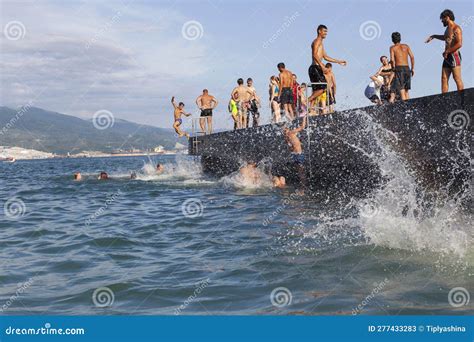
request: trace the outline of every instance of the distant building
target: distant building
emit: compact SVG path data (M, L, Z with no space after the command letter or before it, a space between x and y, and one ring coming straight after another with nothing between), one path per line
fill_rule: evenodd
M156 147L155 147L153 151L156 153L164 153L165 151L164 147L160 145Z

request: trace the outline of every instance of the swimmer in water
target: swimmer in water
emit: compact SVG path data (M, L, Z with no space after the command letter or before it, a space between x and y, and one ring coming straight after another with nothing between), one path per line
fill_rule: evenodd
M135 171L132 171L130 177L131 180L133 180L137 179L137 175Z
M261 176L256 163L252 161L250 161L246 165L241 168L240 168L239 172L240 176L244 179L244 181L255 185L259 184L261 180Z
M161 164L157 164L156 167L156 173L159 174L163 173L164 171L164 166Z
M108 174L105 172L100 172L98 179L99 180L108 180L109 178Z
M285 177L281 176L274 176L272 180L273 182L273 186L277 188L284 188L286 185L286 181Z
M176 98L173 96L171 100L171 102L174 108L174 120L173 129L174 127L176 133L181 137L185 136L189 139L189 134L181 130L180 127L182 123L182 119L181 116L184 115L188 117L191 116L191 113L186 113L184 110L184 106L185 106L183 102L181 102L177 105L174 100Z
M82 176L80 172L78 172L74 174L74 181L80 181L82 180Z
M302 120L302 124L295 129L290 129L284 124L283 132L285 140L287 143L291 152L292 161L293 161L297 168L300 181L304 186L306 183L306 178L304 166L305 161L305 157L303 151L301 142L298 136L299 133L305 129L307 121L306 115Z

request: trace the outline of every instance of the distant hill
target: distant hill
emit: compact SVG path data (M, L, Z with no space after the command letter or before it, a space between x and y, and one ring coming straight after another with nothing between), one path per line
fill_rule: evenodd
M103 130L96 129L91 120L85 120L72 116L44 110L39 108L30 107L18 116L19 110L6 107L0 107L0 145L7 146L16 146L48 152L64 154L68 152L72 154L85 150L94 151L110 152L120 149L124 150L137 149L145 150L161 145L168 149L172 149L178 141L173 131L146 125L142 125L123 120L115 119L113 126Z

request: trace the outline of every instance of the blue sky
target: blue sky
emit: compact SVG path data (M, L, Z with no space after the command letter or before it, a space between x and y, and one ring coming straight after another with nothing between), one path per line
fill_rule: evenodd
M410 45L415 55L416 63L411 95L417 97L439 92L443 45L439 40L426 45L423 40L430 34L442 34L444 29L439 20L439 13L446 8L452 9L464 30L463 71L465 87L473 87L472 49L474 17L472 1L316 1L305 0L289 1L232 1L215 0L193 1L42 1L4 1L0 4L2 29L0 56L1 93L0 104L15 107L31 101L35 106L90 119L97 110L108 110L117 118L169 128L173 120L169 98L173 95L187 104L187 109L197 116L195 99L205 87L221 101L214 117L217 128L231 128L231 120L227 110L229 95L238 77L253 77L258 93L264 98L263 119L268 122L269 112L267 106L268 78L277 73L276 64L282 61L303 81L307 81L307 70L311 60L310 44L316 35L316 28L321 22L329 27L329 33L324 46L331 57L348 60L347 67L334 67L338 85L338 110L370 104L362 95L369 76L377 70L379 56L388 54L391 33L398 30L402 35L402 41ZM183 30L187 22L191 27L187 40ZM19 31L9 31L16 25ZM361 34L361 27L368 30Z

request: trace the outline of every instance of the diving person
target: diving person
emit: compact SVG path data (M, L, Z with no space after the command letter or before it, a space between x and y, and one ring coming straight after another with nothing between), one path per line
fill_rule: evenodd
M186 113L184 110L184 106L185 106L183 102L181 102L177 105L174 100L176 98L173 96L171 100L171 102L174 108L174 118L173 129L174 127L176 133L181 137L185 136L189 139L189 134L181 130L180 127L182 123L182 119L181 116L184 115L188 117L191 116L191 113Z

